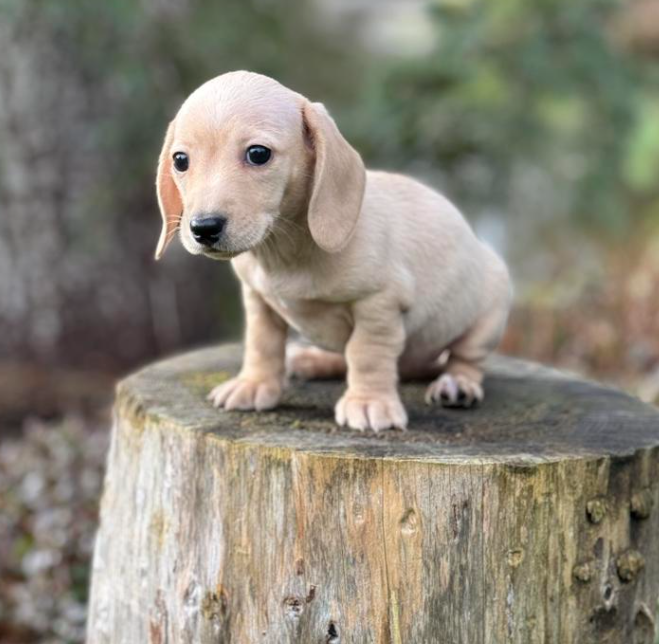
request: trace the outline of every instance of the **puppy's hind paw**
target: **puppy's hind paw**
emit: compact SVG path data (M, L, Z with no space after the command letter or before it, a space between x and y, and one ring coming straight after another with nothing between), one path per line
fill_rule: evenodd
M342 378L346 372L346 363L343 355L323 350L313 346L302 346L293 344L289 347L287 357L287 375L304 380L325 379Z
M206 398L216 407L228 410L267 410L276 407L280 400L283 388L281 382L276 379L252 380L240 377L236 377L214 388Z
M440 401L443 407L454 407L469 408L480 403L483 399L484 395L482 387L479 383L463 375L454 375L447 372L431 383L426 392L425 398L426 404L432 404Z

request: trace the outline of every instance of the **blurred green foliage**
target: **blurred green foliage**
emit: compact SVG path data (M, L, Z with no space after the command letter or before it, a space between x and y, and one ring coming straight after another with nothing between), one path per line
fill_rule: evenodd
M368 111L377 115L362 140L369 155L383 157L388 167L434 167L449 191L460 203L538 225L537 233L560 224L567 235L585 227L589 234L616 235L627 231L643 213L637 201L659 195L659 73L656 60L647 60L627 49L616 35L616 18L627 4L616 0L497 0L434 1L430 7L436 37L431 55L404 61L391 60L381 67L373 83Z

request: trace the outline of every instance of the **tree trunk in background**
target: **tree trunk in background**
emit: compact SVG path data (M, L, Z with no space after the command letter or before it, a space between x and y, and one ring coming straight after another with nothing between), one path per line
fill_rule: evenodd
M166 350L210 337L212 329L223 331L217 320L218 275L227 275L217 264L192 260L177 251L156 267L152 258L160 224L151 175L142 186L130 187L114 176L118 161L101 142L108 119L118 115L126 103L126 94L101 73L90 74L77 43L67 42L71 35L58 29L58 23L35 3L27 2L0 22L0 142L0 329L0 356L5 359L76 365L94 368L121 368ZM108 44L101 37L97 45L101 55ZM236 322L231 310L224 329ZM154 174L157 150L147 150L153 156ZM145 155L145 149L128 151Z

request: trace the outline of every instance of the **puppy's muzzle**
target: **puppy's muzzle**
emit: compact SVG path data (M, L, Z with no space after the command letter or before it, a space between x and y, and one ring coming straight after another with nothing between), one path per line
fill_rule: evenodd
M226 218L221 216L208 216L206 217L199 217L193 218L190 222L190 228L193 238L199 243L205 246L211 246L219 241L226 224Z

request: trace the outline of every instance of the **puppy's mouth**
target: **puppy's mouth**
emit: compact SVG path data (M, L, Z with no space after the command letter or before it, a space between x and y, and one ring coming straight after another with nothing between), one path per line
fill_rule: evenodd
M226 226L218 231L213 230L205 231L203 227L196 231L188 224L182 224L180 231L180 240L185 249L193 255L202 255L211 259L224 261L233 259L239 255L252 250L261 245L271 232L272 224L275 218L273 215L261 215L254 224L245 230L226 230Z
M208 258L221 261L228 261L252 249L256 244L243 244L227 247L226 240L223 244L221 241L213 244L204 244L200 243L184 233L180 235L181 242L185 249L190 253L194 255L202 255Z
M215 260L230 260L241 254L247 251L243 250L233 251L229 251L221 249L216 249L212 247L202 247L200 250L200 254Z

